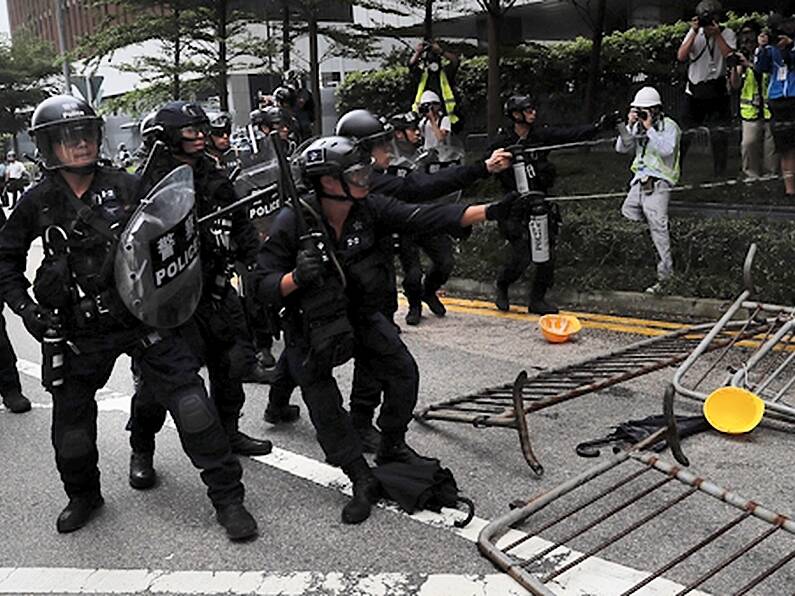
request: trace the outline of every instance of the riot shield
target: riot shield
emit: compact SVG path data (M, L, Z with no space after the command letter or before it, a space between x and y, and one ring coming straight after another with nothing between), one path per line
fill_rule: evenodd
M115 279L118 292L123 302L134 316L146 324L156 328L171 328L181 325L191 317L200 299L202 288L202 278L199 254L199 235L194 208L193 170L187 165L182 165L172 171L159 182L140 203L121 235L115 258Z
M269 139L265 135L260 135L254 140L258 143L256 152L241 154L238 159L239 173L233 181L236 193L242 199L279 181L280 173L276 157ZM263 240L267 234L273 218L283 205L281 194L277 191L271 194L266 194L249 204L245 210Z

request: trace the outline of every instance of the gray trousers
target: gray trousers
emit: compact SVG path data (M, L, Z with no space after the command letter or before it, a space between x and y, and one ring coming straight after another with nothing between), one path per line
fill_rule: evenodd
M742 136L741 147L742 169L746 178L752 179L777 173L779 159L777 155L770 125L770 121L760 120L742 120Z
M622 206L622 215L633 221L647 221L652 241L658 254L657 271L658 280L663 281L671 277L673 271L668 220L668 208L671 184L662 180L655 180L651 193L643 190L641 183L637 182L632 185Z

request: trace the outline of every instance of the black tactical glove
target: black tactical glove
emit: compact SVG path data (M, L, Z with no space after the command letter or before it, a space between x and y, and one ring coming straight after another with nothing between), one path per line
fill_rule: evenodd
M295 269L293 271L293 280L297 286L304 288L313 286L319 284L322 280L324 269L324 265L322 255L318 250L308 249L303 249L298 252Z
M521 206L524 201L519 193L514 191L507 194L502 200L492 203L486 207L486 219L491 221L511 219L520 214Z
M53 323L53 312L32 300L24 303L17 308L18 313L22 319L25 326L28 331L37 341L41 342L47 329L51 327Z
M617 111L601 115L598 120L594 123L594 127L597 131L601 131L613 129L618 123L623 121L621 114Z

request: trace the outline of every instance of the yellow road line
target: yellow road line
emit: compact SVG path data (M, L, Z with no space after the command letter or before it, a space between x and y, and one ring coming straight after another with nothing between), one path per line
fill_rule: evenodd
M578 317L581 321L583 328L600 329L623 333L629 333L648 336L658 336L687 326L683 324L663 321L657 321L609 315L602 315L572 311L561 311L567 314L572 314ZM507 312L499 311L492 303L478 300L442 297L442 301L450 312L530 322L537 322L540 316L527 313L526 309L514 306ZM402 305L408 304L402 295L399 300Z

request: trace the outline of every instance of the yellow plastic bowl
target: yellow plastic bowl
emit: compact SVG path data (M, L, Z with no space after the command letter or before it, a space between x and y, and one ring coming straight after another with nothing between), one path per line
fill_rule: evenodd
M564 343L579 332L582 327L580 321L573 315L551 314L542 316L539 320L539 324L544 338L551 343Z
M704 415L711 426L722 432L733 434L745 433L754 429L762 419L765 408L765 402L755 394L745 389L737 387L722 387L711 393L704 403L703 408Z

